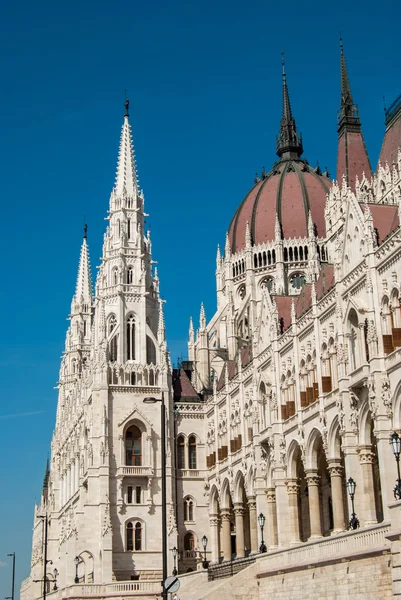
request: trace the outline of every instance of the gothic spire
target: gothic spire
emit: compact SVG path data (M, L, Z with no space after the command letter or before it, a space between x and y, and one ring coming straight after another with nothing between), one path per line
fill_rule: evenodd
M354 190L357 178L361 180L364 172L369 180L372 175L372 171L362 132L358 109L353 100L346 63L342 39L340 39L340 82L341 92L340 109L338 117L338 141L337 172L336 177L338 182L342 181L343 175L347 186Z
M157 338L159 343L164 342L165 342L166 338L165 337L165 327L164 312L163 305L164 301L160 299L159 304L159 316L158 327Z
M280 124L280 131L277 140L277 154L282 160L299 158L302 154L303 150L302 141L302 136L299 135L296 127L295 120L292 113L288 89L285 68L284 53L282 53L282 116Z
M84 233L81 248L76 287L74 298L75 302L80 302L82 297L89 306L92 300L92 288L90 264L89 253L87 242L87 226L85 223L84 228Z
M353 101L346 63L342 39L340 37L340 75L341 93L339 119L339 127L348 120L348 123L360 128L360 123L358 110Z
M126 99L125 106L124 122L123 124L121 134L118 161L114 192L118 195L122 195L125 191L129 196L133 196L136 194L138 187L138 181L134 149L133 147L131 127L129 123L129 101Z

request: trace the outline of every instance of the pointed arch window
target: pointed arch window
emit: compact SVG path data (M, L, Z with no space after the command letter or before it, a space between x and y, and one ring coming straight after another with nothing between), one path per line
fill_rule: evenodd
M118 269L116 268L114 268L112 272L112 279L113 285L117 285L118 283Z
M191 551L195 549L195 539L193 533L189 532L185 535L184 540L184 550L189 551Z
M195 436L191 436L188 441L188 468L191 469L196 469L197 467L196 450L196 440Z
M126 551L141 551L143 542L142 536L143 530L142 523L138 521L136 522L131 522L131 521L127 523L126 530Z
M131 219L128 219L127 222L127 236L129 240L131 237Z
M184 521L194 521L194 503L192 497L188 497L184 499Z
M110 340L109 347L109 357L111 362L116 362L118 357L118 333L112 333L116 331L117 323L116 316L112 315L109 320L109 326L108 330L109 336L113 335Z
M184 436L180 435L177 440L177 465L178 469L184 469L185 467L185 443Z
M126 465L131 466L142 466L142 435L140 430L137 426L133 425L127 429L125 437L125 445L126 461Z
M127 320L127 326L126 330L127 340L127 360L135 360L135 319L133 315L130 315Z
M129 266L127 272L127 284L132 284L133 282L133 270L132 266Z

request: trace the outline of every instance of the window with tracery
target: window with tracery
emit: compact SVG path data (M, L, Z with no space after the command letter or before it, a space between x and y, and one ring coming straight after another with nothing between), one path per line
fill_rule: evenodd
M193 498L188 497L184 499L184 521L194 521L194 503L192 499Z
M127 429L125 437L125 445L126 461L126 465L133 466L142 466L142 435L140 430L137 426L133 425Z
M126 337L127 335L127 360L135 360L135 319L133 315L130 315L127 320Z
M117 361L118 355L118 335L115 333L110 341L109 348L109 357L111 362ZM113 314L109 320L109 324L108 333L110 337L115 330L117 326L117 322L116 318Z
M179 436L177 440L177 466L180 470L185 468L185 441L183 436Z
M188 441L188 468L191 469L195 469L197 468L196 447L196 440L195 436L191 436Z
M139 522L128 522L126 528L126 551L142 551L142 534L143 530L142 523L138 521Z

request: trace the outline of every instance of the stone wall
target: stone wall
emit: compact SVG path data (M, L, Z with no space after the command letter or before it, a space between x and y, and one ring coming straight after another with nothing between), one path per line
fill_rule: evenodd
M383 600L392 597L391 556L387 554L343 562L288 572L259 578L259 595L254 599L271 598L278 600L345 600L351 598L355 600Z

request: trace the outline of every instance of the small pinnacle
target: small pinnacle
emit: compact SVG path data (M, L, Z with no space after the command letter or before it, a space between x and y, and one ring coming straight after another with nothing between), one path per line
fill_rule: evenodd
M129 101L126 97L124 105L125 109L125 112L124 117L129 117Z

